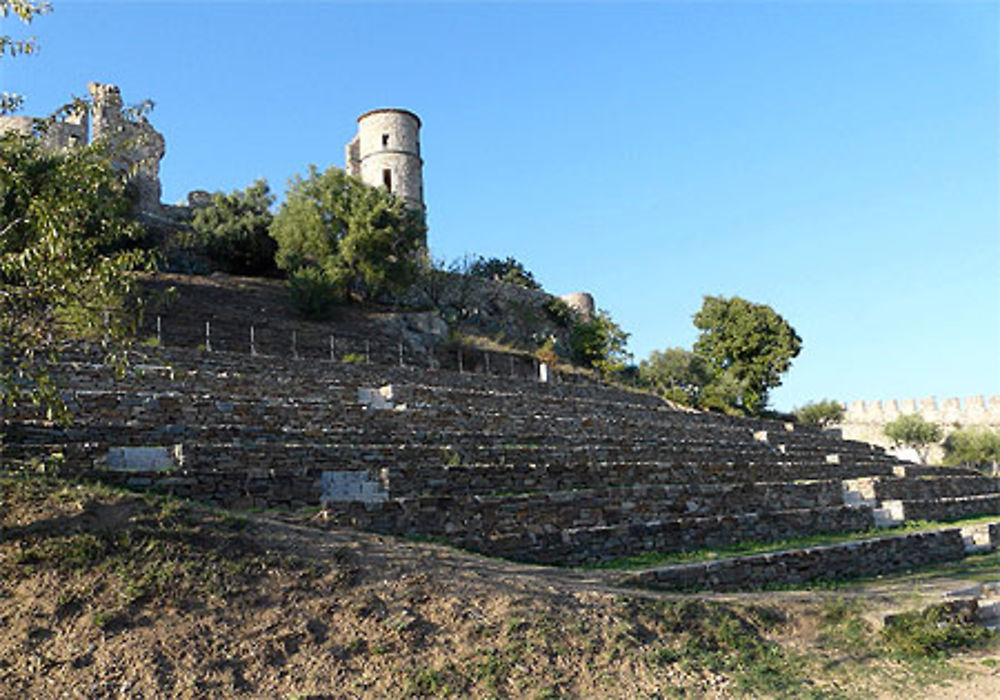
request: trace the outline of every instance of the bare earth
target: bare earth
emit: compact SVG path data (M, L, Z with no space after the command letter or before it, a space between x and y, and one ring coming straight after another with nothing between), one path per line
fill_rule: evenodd
M327 531L262 515L242 517L90 487L39 486L7 479L0 486L0 697L427 697L723 697L767 695L857 697L1000 698L1000 650L997 646L926 666L855 655L829 642L823 615L833 599L856 598L872 620L886 610L918 607L956 582L930 581L916 588L904 581L831 592L779 592L732 595L671 596L616 587L616 573L566 570L521 565L472 555L441 546L343 530ZM789 666L793 686L749 686L722 653L706 649L688 632L714 611L764 645L761 660L775 648L801 660Z

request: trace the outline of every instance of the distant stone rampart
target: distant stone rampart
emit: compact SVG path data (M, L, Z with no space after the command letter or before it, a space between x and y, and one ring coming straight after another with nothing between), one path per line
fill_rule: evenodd
M957 428L978 427L1000 429L1000 394L988 397L980 395L961 398L947 398L939 401L935 395L919 399L856 401L845 404L845 414L840 426L844 438L861 441L891 449L893 443L884 435L884 426L902 415L916 414L928 421L939 424L946 434ZM913 458L912 450L893 450L893 454L905 458ZM940 459L942 452L940 447L935 447L930 454L931 462Z

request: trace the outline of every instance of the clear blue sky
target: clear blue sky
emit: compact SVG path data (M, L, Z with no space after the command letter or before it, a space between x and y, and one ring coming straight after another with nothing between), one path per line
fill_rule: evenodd
M120 84L126 101L155 100L151 121L168 139L161 171L165 201L175 202L192 189L231 190L264 176L280 196L288 178L310 164L340 166L358 114L378 106L407 107L422 116L430 247L436 257L515 255L554 293L587 290L629 333L637 361L656 348L691 345L696 334L690 320L705 294L737 295L775 307L804 337L804 349L771 402L780 409L827 396L844 400L1000 393L1000 215L998 211L998 5L994 2L702 2L588 3L92 2L53 0L54 12L31 25L43 48L37 56L2 60L1 88L28 94L27 114L45 114L95 80ZM25 34L8 19L3 32Z

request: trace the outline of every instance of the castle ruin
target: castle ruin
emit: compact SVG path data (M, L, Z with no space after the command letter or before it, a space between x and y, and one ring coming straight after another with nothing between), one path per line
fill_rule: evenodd
M423 163L420 153L419 131L422 123L417 115L405 109L383 108L370 110L358 117L358 132L345 148L345 164L347 173L374 187L381 187L401 198L408 206L425 211L423 192L422 167Z
M133 119L124 108L119 88L115 85L92 82L87 85L92 100L89 118L86 109L71 110L62 120L18 115L0 116L0 133L17 133L37 136L45 148L56 150L81 146L91 143L105 145L108 149L112 166L120 172L126 172L129 182L136 188L139 212L158 213L160 209L161 187L159 177L159 164L165 153L165 143L163 135L151 126L143 115Z
M934 395L921 399L865 401L855 401L845 404L845 413L839 427L845 439L860 441L888 449L893 454L905 459L915 459L916 455L912 448L895 448L884 432L885 425L903 415L917 414L927 421L939 425L945 435L957 428L977 428L1000 429L1000 395L987 398L981 395L963 398L949 398L939 401ZM939 460L944 455L940 445L934 445L928 455L932 462Z

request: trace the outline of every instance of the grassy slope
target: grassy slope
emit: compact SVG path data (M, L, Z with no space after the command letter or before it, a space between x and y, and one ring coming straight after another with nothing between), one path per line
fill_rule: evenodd
M48 697L68 691L89 696L124 693L136 696L300 696L651 697L677 695L869 696L946 680L949 649L985 645L988 654L998 650L974 628L915 618L896 639L878 635L863 619L866 596L816 593L806 598L777 593L727 598L667 596L609 588L607 574L526 567L468 555L442 547L359 533L323 531L200 508L183 502L43 479L3 478L0 487L0 696Z

